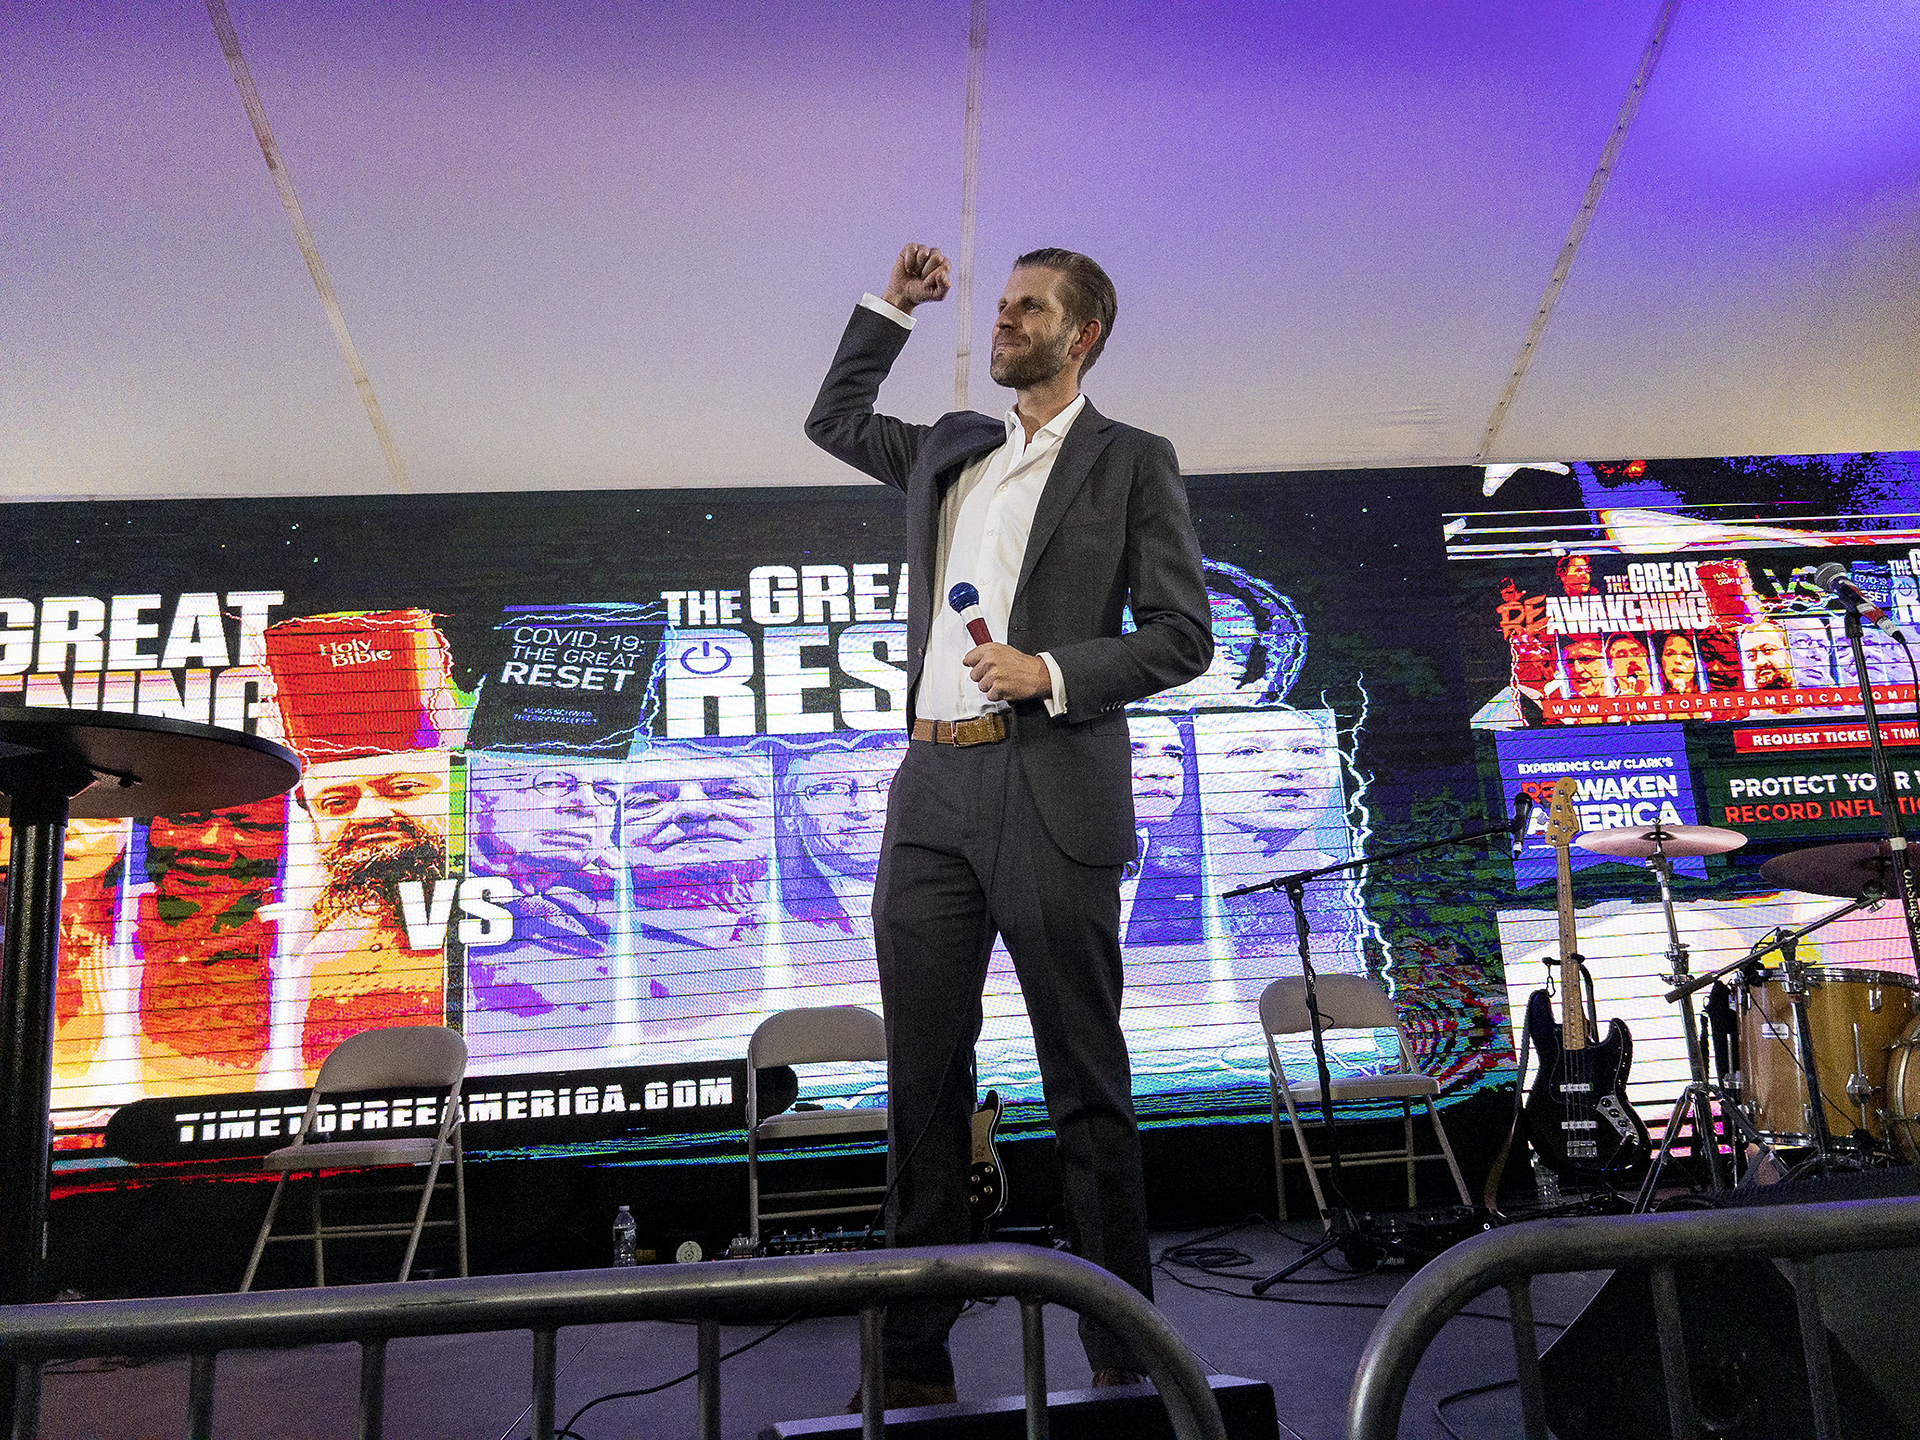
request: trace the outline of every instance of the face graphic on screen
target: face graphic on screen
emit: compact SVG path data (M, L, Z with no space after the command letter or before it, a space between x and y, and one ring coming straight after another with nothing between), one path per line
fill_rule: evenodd
M883 748L827 749L794 756L787 768L785 785L790 810L808 856L821 869L872 883L876 875L891 783L904 751L891 745Z
M1750 687L1755 690L1776 690L1793 688L1794 674L1785 631L1774 621L1760 621L1745 627L1740 633L1740 651L1750 682Z
M1659 659L1663 688L1668 693L1677 694L1699 693L1703 688L1700 682L1699 667L1691 638L1687 633L1675 631L1668 634L1660 641Z
M1137 824L1150 827L1165 823L1177 810L1184 796L1184 746L1178 729L1172 720L1156 716L1139 716L1130 718L1132 779Z
M278 928L259 912L276 897L286 831L287 797L275 796L248 805L155 818L147 826L145 869L155 888L139 902L138 937L142 960L139 1002L142 1060L150 1080L172 1079L195 1088L227 1089L258 1067L267 1050L270 973Z
M52 1074L62 1085L82 1080L98 1054L108 1009L125 1003L119 996L110 997L109 958L113 940L119 887L106 878L124 854L132 823L124 819L70 819L64 841L60 952L56 978Z
M1710 687L1713 691L1737 691L1744 687L1739 645L1733 636L1726 631L1710 630L1697 633L1696 640L1699 656Z
M284 835L280 797L252 805L154 818L148 828L147 869L158 876L163 891L172 886L203 887L216 879L242 882L270 879L277 873Z
M393 906L393 886L404 880L425 880L445 871L448 801L447 755L439 751L417 751L312 764L300 785L300 795L311 816L328 883L317 907L322 913Z
M1834 668L1833 638L1825 621L1818 617L1801 616L1787 619L1780 622L1786 633L1791 671L1798 685L1811 687L1829 686L1835 683Z
M609 865L622 791L610 767L545 763L510 769L475 768L472 776L474 844L497 872L536 882L540 876L582 871L596 864Z
M771 843L773 812L770 781L764 762L737 755L678 752L629 762L626 772L621 830L623 851L638 886L674 872L713 868L749 870L764 874Z
M472 998L467 1034L472 1051L483 1063L511 1055L578 1048L590 1051L603 1042L612 1019L614 907L618 893L618 858L613 844L621 791L613 765L553 760L504 761L492 758L470 761L468 810L475 873L508 876L518 892L506 905L513 917L512 940L499 946L470 947L467 952Z
M1254 652L1260 641L1260 628L1250 607L1236 598L1215 592L1210 595L1211 626L1215 641L1214 654L1206 672L1170 694L1176 702L1200 705L1249 703L1256 700L1267 679L1264 673L1252 673Z
M1597 593L1592 580L1591 561L1584 555L1572 555L1561 559L1556 568L1565 593L1569 596L1585 596Z
M1607 695L1607 670L1605 653L1599 637L1578 637L1565 643L1563 648L1572 694L1579 697L1592 698Z
M1606 644L1606 656L1615 681L1616 693L1623 695L1650 695L1654 693L1650 667L1645 642L1636 636L1622 634L1612 637Z
M1270 845L1314 828L1339 801L1341 793L1338 751L1314 717L1295 711L1209 717L1204 726L1196 722L1195 735L1201 766L1203 799L1209 815L1234 830L1256 834Z
M1912 682L1912 676L1905 654L1898 641L1871 626L1863 626L1862 640L1870 683L1879 686ZM1857 671L1850 642L1836 623L1832 652L1836 684L1847 686L1858 684Z

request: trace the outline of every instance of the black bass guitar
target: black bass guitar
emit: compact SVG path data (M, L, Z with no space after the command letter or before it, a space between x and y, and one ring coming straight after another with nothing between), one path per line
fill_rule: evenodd
M972 1149L969 1177L969 1205L974 1239L984 1238L989 1224L1005 1207L1007 1200L1005 1180L996 1143L996 1134L1003 1107L996 1090L989 1090L974 1114L971 1127Z
M1527 1025L1538 1062L1537 1076L1524 1110L1526 1136L1537 1154L1562 1181L1587 1186L1636 1184L1651 1159L1648 1130L1627 1101L1625 1086L1632 1059L1631 1033L1617 1016L1610 1021L1604 1041L1594 1042L1588 1034L1573 909L1569 847L1580 826L1572 802L1576 781L1567 777L1555 783L1546 836L1556 849L1562 1020L1556 1023L1548 990L1535 990L1527 1007Z

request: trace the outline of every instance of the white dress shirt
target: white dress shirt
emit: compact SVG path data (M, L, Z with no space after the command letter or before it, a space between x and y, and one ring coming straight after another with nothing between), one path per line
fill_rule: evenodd
M960 658L975 647L962 620L946 601L953 586L965 580L978 589L981 613L994 640L1005 641L1009 616L1037 506L1066 434L1087 404L1082 394L1028 439L1015 409L1005 412L1006 443L970 462L941 500L938 557L941 573L914 710L916 717L952 721L1010 708L1007 702L989 700ZM1056 716L1066 711L1065 679L1051 654L1040 652L1051 678L1052 695L1045 697L1049 713ZM867 294L861 304L911 329L913 318L878 297Z

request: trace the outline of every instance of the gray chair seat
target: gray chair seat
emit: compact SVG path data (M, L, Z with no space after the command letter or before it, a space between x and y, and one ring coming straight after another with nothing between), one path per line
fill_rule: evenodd
M430 1164L438 1151L442 1161L451 1158L450 1151L433 1137L371 1141L335 1141L286 1146L262 1158L262 1169L283 1173L298 1173L333 1168L349 1169L388 1166Z
M834 1107L807 1111L788 1111L759 1122L757 1133L763 1146L769 1142L818 1138L837 1135L885 1133L888 1122L886 1110L867 1107L854 1109Z
M1332 1082L1330 1092L1334 1101L1436 1097L1439 1093L1438 1082L1422 1073L1391 1072L1377 1075L1339 1078ZM1317 1104L1320 1098L1320 1087L1317 1079L1290 1082L1288 1088L1295 1100Z

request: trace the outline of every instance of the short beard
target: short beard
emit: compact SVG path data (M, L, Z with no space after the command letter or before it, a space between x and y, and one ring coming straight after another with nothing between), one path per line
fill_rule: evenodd
M997 384L1017 391L1052 381L1066 369L1069 363L1068 354L1074 339L1074 329L1065 325L1051 342L1040 342L1023 354L1004 358L990 358L989 367L990 378Z
M634 874L635 905L648 908L713 910L735 915L749 915L759 909L769 868L765 860L701 864L665 869L635 869Z
M349 826L324 855L329 880L314 904L314 918L319 925L327 926L346 915L356 915L397 925L403 916L397 886L404 881L426 881L445 873L447 857L446 842L440 832L403 816L395 822L412 833L410 838L384 842L371 847L352 848L353 826Z

